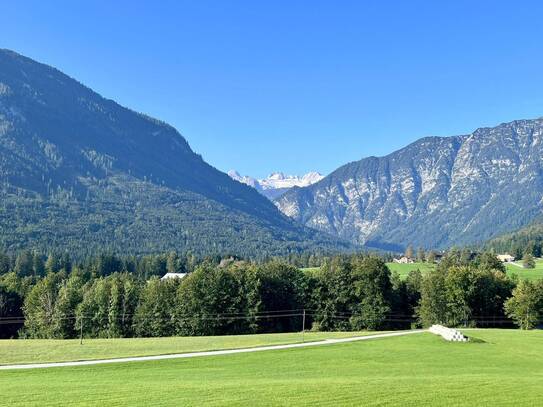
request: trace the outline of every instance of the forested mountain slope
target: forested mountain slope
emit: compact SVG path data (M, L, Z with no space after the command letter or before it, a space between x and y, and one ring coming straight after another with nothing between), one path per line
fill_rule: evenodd
M136 254L173 249L207 253L231 252L243 255L259 255L276 254L310 248L341 249L348 246L323 234L298 225L280 213L274 205L251 188L236 181L209 165L191 149L186 140L171 126L123 107L106 99L57 70L7 50L0 51L0 244L9 250L28 246L44 249L55 247L86 254L98 250L122 251Z
M485 249L492 250L497 253L509 253L518 259L522 258L525 253L529 253L539 258L543 253L543 220L539 217L535 222L527 226L513 232L502 235L490 240L484 245Z

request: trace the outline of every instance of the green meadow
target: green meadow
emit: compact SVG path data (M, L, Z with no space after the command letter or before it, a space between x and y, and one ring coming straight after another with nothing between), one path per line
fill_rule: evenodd
M0 365L34 363L104 359L123 357L158 355L254 347L261 346L286 344L367 335L375 332L321 332L287 333L244 335L179 337L147 338L84 339L82 346L79 339L59 340L50 339L44 340L33 339L29 340L0 340Z
M97 405L120 406L131 405L176 406L283 406L287 405L334 406L541 406L541 384L543 380L543 332L512 330L468 330L467 334L474 339L469 343L449 343L429 333L315 347L185 359L90 366L13 371L0 371L0 385L4 405L16 406Z
M536 259L536 267L533 269L526 269L522 267L522 262L508 263L506 265L507 273L510 275L516 274L520 279L535 280L543 278L543 259Z
M536 259L536 267L533 269L527 269L523 268L521 262L511 263L506 263L506 271L508 275L517 275L520 279L531 280L535 280L543 278L543 259ZM407 277L410 271L419 269L423 274L434 268L435 264L421 262L417 262L410 264L400 264L392 262L390 263L386 263L391 272L397 272L402 279Z
M409 264L403 264L392 262L386 264L391 272L397 272L402 279L406 278L410 271L419 270L423 273L427 272L431 270L436 266L432 263L421 262L417 262Z

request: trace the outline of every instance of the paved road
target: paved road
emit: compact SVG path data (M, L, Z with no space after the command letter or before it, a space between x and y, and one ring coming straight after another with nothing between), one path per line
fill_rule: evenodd
M257 347L226 350L210 351L187 353L134 357L130 357L110 359L64 362L24 364L12 365L4 365L0 366L0 370L27 369L47 368L73 366L80 366L104 364L146 361L188 358L246 353L296 348L311 347L350 342L360 341L422 333L428 331L424 330L413 330L409 331L405 331L354 337L337 339L329 339L321 341Z

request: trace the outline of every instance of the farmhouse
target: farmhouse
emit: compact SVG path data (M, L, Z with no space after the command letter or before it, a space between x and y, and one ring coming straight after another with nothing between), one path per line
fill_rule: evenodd
M161 279L162 281L170 279L182 279L188 274L186 273L173 273L167 272Z
M415 262L414 259L409 257L404 256L398 259L396 258L392 260L396 263L403 264L411 264Z
M503 255L498 255L495 257L499 258L497 259L504 263L507 263L515 261L515 257L512 256L508 254L501 254Z

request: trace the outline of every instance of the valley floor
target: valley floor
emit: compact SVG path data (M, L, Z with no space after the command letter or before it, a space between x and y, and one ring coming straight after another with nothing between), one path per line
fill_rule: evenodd
M0 386L5 405L187 405L191 406L210 405L313 405L331 406L344 405L387 406L532 406L540 404L543 373L543 332L511 330L468 330L467 334L475 340L469 343L450 343L428 333L325 346L232 355L134 363L0 372Z

